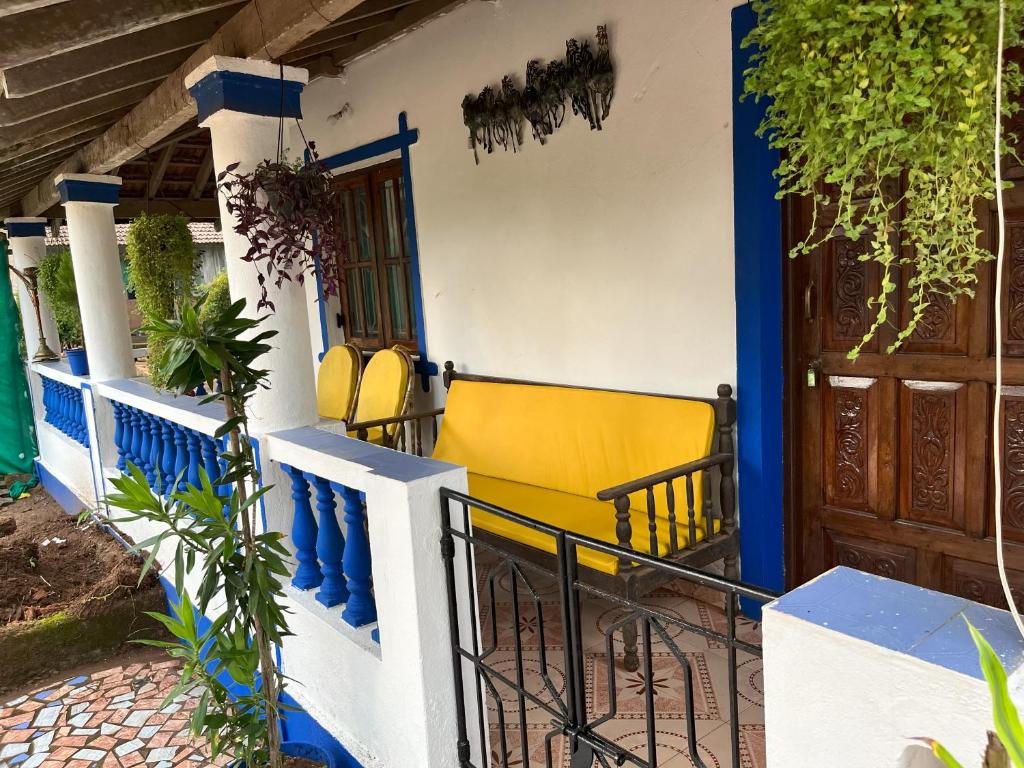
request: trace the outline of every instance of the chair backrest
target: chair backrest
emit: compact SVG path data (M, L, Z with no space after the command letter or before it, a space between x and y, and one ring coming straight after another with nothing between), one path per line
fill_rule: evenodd
M413 362L407 350L397 345L390 349L381 350L375 353L367 364L363 373L353 419L355 423L395 417L403 414L407 410L411 398L413 375ZM398 427L393 425L387 430L389 435L395 435Z
M351 420L359 386L362 369L362 356L357 348L351 344L332 346L322 360L317 379L317 394L318 412L321 417L346 421Z
M712 447L716 423L714 406L702 400L560 386L456 380L451 385L434 458L467 467L470 472L592 498L604 489L706 456ZM674 482L678 511L686 509L684 480ZM642 492L631 496L632 507L646 510L646 498ZM696 504L699 510L703 491L700 474L694 477ZM665 513L664 488L656 489L658 513Z

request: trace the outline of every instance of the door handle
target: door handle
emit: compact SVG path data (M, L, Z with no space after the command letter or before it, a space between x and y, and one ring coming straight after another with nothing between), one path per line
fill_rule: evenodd
M815 284L813 280L810 280L807 285L804 292L804 319L809 322L813 321L813 303Z
M821 365L820 359L814 359L808 363L806 373L806 384L808 388L816 388L818 385L818 375Z

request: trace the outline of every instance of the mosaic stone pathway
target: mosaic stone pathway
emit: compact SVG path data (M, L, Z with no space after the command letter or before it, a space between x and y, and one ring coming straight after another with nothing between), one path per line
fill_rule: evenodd
M204 745L188 737L188 722L202 689L195 688L177 697L165 707L161 708L167 695L174 687L180 665L175 661L159 661L120 666L72 678L9 701L0 705L0 768L179 768L197 768L226 764L227 758L211 761Z

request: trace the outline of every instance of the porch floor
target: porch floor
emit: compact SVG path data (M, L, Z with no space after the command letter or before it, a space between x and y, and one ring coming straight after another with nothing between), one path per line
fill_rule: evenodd
M598 733L648 762L646 714L646 684L641 643L641 666L637 672L627 672L622 665L622 633L613 636L615 691L609 691L608 659L606 630L625 615L625 609L589 595L581 604L586 692L590 719L608 712L613 692L617 702L617 716L597 728ZM731 755L728 657L724 645L678 626L667 626L669 636L689 662L694 673L694 710L698 753L707 768L734 768ZM531 575L529 581L540 602L543 628L542 634L532 593L520 582L518 586L520 613L519 626L526 689L548 703L552 701L541 676L541 633L550 682L561 698L565 693L563 642L558 589L555 581ZM689 758L683 668L663 640L652 636L653 687L658 765L662 768L682 768L695 765ZM738 672L740 768L763 768L765 761L762 659L738 650ZM522 755L518 703L514 690L494 681L504 707L507 766L546 766L545 736L552 730L551 715L532 701L525 702L528 764ZM690 596L690 586L676 581L641 601L669 614L722 634L728 632L725 610ZM516 654L510 575L500 568L494 582L498 632L496 648L487 665L510 680L516 679ZM496 561L477 551L477 563L483 642L486 649L493 640L488 574ZM488 720L492 768L503 768L496 698L488 695ZM557 735L552 741L552 767L568 768L570 757L566 738ZM737 637L760 646L760 624L741 617L737 622Z
M211 760L205 744L192 739L188 734L189 720L198 701L199 691L193 690L177 696L169 706L163 707L164 700L177 681L180 663L160 655L158 660L119 665L58 680L0 704L0 768L129 768L136 766L151 768L202 768L226 765L230 758L222 756L215 762Z

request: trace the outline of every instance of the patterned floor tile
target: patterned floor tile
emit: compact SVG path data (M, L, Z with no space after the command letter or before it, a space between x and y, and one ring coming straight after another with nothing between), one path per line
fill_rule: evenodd
M177 698L174 705L163 709L164 698L173 688L177 678L178 663L172 660L130 664L79 676L0 704L0 768L127 768L144 765L174 765L180 760L195 768L214 765L203 745L188 737L188 723L201 691L197 688ZM217 764L223 764L227 759L218 759Z

